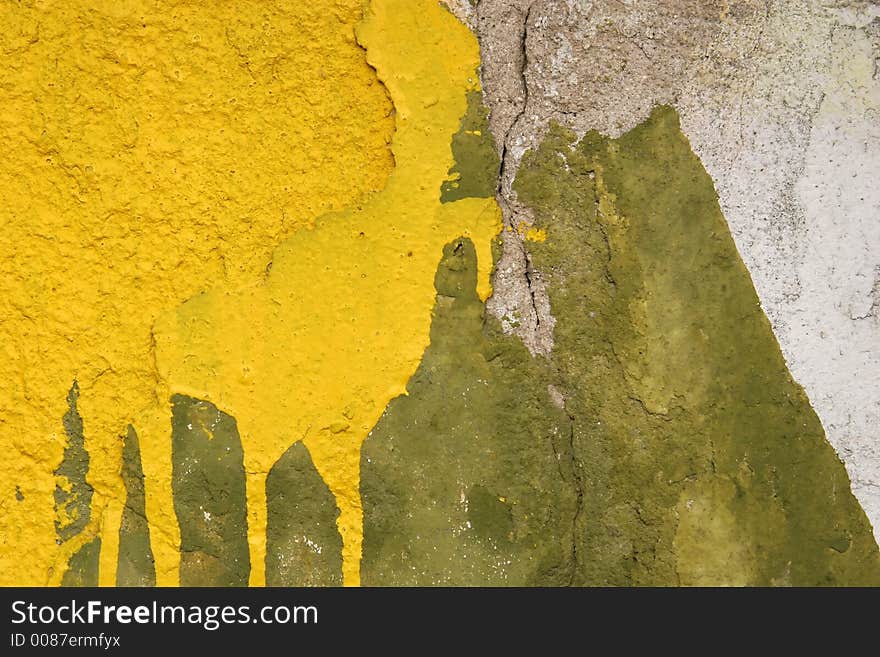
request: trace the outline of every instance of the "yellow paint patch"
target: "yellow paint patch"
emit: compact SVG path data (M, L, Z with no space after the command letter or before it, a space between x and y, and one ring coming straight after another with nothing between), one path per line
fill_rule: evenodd
M155 492L170 489L170 462L156 463L168 450L167 390L159 414L151 328L156 317L210 286L244 284L265 270L275 244L322 214L352 205L383 186L393 165L388 146L393 130L390 102L354 38L354 25L362 18L362 1L264 3L256 0L235 3L91 0L39 3L25 1L0 3L0 94L0 139L5 154L0 162L0 408L0 585L59 583L68 558L82 543L101 532L101 584L114 583L120 515L125 496L120 473L123 432L130 421L153 432L141 441L149 487L154 540L162 547L160 583L177 583L167 552L180 541L171 504L159 508ZM91 460L88 481L94 488L92 520L82 535L58 546L53 525L53 488L65 441L61 420L73 379L81 386L79 405ZM286 354L290 345L266 342L265 350ZM287 388L292 403L313 392ZM309 278L322 279L324 271L317 265ZM162 423L161 433L144 419Z
M516 232L523 240L534 242L545 242L547 238L547 230L533 226L524 221L520 221L516 227ZM513 232L512 228L508 227L508 231Z
M676 509L678 521L674 539L675 553L677 557L676 568L681 584L685 586L756 586L756 569L758 553L747 528L739 525L737 517L730 508L737 495L737 486L731 481L718 476L707 481L696 481L684 489Z
M547 233L545 229L542 229L533 227L529 227L525 234L525 240L533 242L545 242L547 238Z
M152 450L148 457L151 470L147 513L153 523L172 524L170 490L162 484L170 477L168 395L175 392L208 400L236 418L244 450L247 486L252 585L264 584L266 504L264 483L269 469L294 442L303 439L318 470L334 494L341 512L338 525L343 541L343 572L345 585L358 585L362 536L362 513L359 489L360 446L392 398L404 393L428 343L434 297L434 277L444 244L459 236L468 236L478 248L480 296L490 295L491 241L500 229L500 212L493 198L440 203L440 187L453 163L451 140L466 109L466 93L477 88L478 45L472 34L434 0L374 0L357 35L387 88L396 109L396 130L392 144L396 165L383 191L359 206L319 219L313 228L295 233L276 249L268 276L244 285L215 287L158 320L155 329L157 366L162 378L148 442L167 451ZM173 583L178 554L170 532L153 533L159 583Z

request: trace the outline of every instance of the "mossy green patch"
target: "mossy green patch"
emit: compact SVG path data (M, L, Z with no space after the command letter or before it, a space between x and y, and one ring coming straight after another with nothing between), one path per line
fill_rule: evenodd
M235 420L209 402L175 394L172 398L172 484L175 511L181 530L180 584L184 586L247 586L250 570L249 545L247 540L246 489L242 447Z
M118 564L116 578L116 586L154 586L156 582L155 566L150 541L149 524L146 519L144 481L138 437L133 427L129 425L123 446L123 457L122 476L126 491L126 500L119 531Z
M54 472L57 481L54 493L55 515L55 530L60 541L66 541L80 533L88 524L90 517L90 508L93 491L92 486L85 480L89 467L89 455L85 447L83 422L77 408L79 393L78 383L74 381L67 395L68 411L63 415L62 424L67 440L61 463Z
M561 585L570 582L573 567L572 524L578 508L569 449L570 419L550 402L546 364L532 359L518 339L501 335L494 323L485 321L484 308L476 293L476 258L472 242L462 238L446 246L435 280L437 295L430 344L415 375L408 384L408 395L394 400L363 445L361 465L361 490L364 513L364 542L361 574L364 585Z
M436 296L430 344L403 397L394 399L362 447L361 472L364 536L361 582L371 585L880 585L880 562L870 526L851 492L845 469L828 443L802 389L792 380L720 210L713 184L681 131L674 110L660 107L640 126L616 140L590 132L582 139L553 126L540 147L524 156L514 188L548 238L529 245L532 261L544 276L556 321L554 350L549 358L532 358L518 339L503 335L476 295L477 259L471 241L459 238L446 246L435 278ZM174 494L182 541L181 584L245 585L249 571L244 468L236 422L207 402L176 395L173 399ZM339 511L303 444L293 445L268 475L267 580L274 585L338 584L341 578L341 541L334 525ZM97 579L97 548L88 544L71 561L70 578ZM68 435L80 435L73 390Z
M477 536L493 541L497 544L502 544L512 539L514 534L514 527L512 511L505 498L490 491L481 485L475 484L469 491L466 498L468 523Z
M101 545L101 537L95 537L78 549L69 559L67 569L64 574L61 583L61 587L97 587L99 579L99 565Z
M482 102L482 92L472 91L467 93L467 109L461 121L460 130L452 137L452 150L455 162L449 172L450 180L441 183L441 202L446 203L465 198L488 198L495 194L500 163L488 122L488 110Z
M268 505L266 572L267 586L342 586L342 539L335 524L339 513L333 494L317 472L307 448L302 442L297 442L275 463L268 476L266 486Z
M880 583L880 562L870 526L851 492L845 469L828 443L802 389L792 380L721 213L713 184L682 134L674 110L659 107L645 123L615 141L591 132L578 142L572 133L553 126L540 148L524 156L515 185L519 199L534 209L537 227L547 231L547 241L529 245L534 264L545 276L556 326L552 357L532 359L517 341L501 336L473 292L473 251L466 239L448 245L436 277L437 296L430 345L405 397L394 400L363 446L361 487L365 521L362 577L365 584L826 585Z
M877 549L866 517L851 493L844 467L824 438L822 428L801 388L792 380L721 213L713 184L680 130L674 110L659 107L645 123L615 141L590 132L577 144L570 133L553 127L540 148L525 155L515 185L519 199L532 207L549 239L530 247L535 265L545 274L556 323L553 375L573 422L573 446L582 485L583 507L576 530L577 584L874 584L880 582Z

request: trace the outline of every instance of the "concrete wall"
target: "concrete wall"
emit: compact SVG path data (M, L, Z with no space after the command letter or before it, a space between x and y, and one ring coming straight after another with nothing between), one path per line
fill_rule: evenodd
M348 0L276 6L254 1L223 9L208 3L20 3L3 7L0 131L9 154L0 165L0 342L0 442L8 457L0 467L0 571L5 584L237 585L432 584L860 584L880 582L874 527L880 526L880 382L878 194L878 4L870 2L457 0Z
M795 380L804 386L832 444L847 466L854 491L875 526L880 526L878 414L880 410L880 379L873 375L880 357L880 281L880 201L872 183L878 172L878 108L880 85L877 66L880 7L876 2L663 1L653 2L496 2L485 0L464 13L477 29L483 48L487 99L493 112L495 134L505 140L509 186L523 151L537 143L551 121L583 133L592 128L615 136L641 122L656 103L670 103L680 112L683 130L714 181L724 214ZM547 350L552 338L527 322L517 331L539 352ZM524 311L521 291L499 294L492 309L501 317L508 307ZM508 190L506 197L512 222L526 215Z

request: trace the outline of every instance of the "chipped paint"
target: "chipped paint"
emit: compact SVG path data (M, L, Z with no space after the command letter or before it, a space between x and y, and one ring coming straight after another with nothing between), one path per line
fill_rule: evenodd
M541 146L525 155L514 186L522 202L534 209L537 225L547 228L547 241L532 246L536 266L547 273L549 296L557 321L553 384L573 422L571 442L583 507L575 519L578 547L573 584L691 584L812 585L880 583L880 557L865 514L850 491L846 471L827 440L803 390L793 380L722 215L713 183L682 133L676 111L662 106L640 125L615 140L591 131L581 139L555 125Z
M520 230L523 239L530 242L544 242L547 238L547 233L545 229L532 226L521 225Z
M567 585L573 570L572 518L577 510L577 496L569 451L569 416L552 404L547 389L550 372L544 359L533 359L517 338L503 335L499 327L486 319L484 306L476 292L477 260L471 240L461 239L448 243L435 277L436 297L430 344L417 371L408 383L408 394L393 400L363 446L361 486L365 518L363 583L374 586Z

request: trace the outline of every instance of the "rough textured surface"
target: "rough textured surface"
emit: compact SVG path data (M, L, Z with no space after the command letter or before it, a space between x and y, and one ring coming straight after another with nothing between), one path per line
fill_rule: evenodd
M445 243L461 234L472 238L479 256L478 293L485 299L490 293L491 243L499 228L499 214L493 195L441 202L441 190L455 164L452 145L468 109L468 96L479 92L477 39L464 26L433 0L376 0L356 32L396 108L392 149L396 164L383 189L360 204L318 219L311 229L298 231L276 246L268 273L243 285L217 285L158 318L154 327L158 402L147 432L155 446L151 459L157 469L162 467L161 449L167 433L167 407L161 402L169 392L207 399L236 418L241 434L247 483L251 584L264 584L267 511L265 480L271 468L293 443L302 440L339 506L345 584L359 583L362 513L359 492L360 446L390 400L403 392L428 343L433 299L433 277ZM166 542L156 553L159 581L174 580L175 544ZM170 495L168 489L158 489L154 500Z
M714 181L723 211L794 377L804 386L835 448L847 464L854 490L875 526L880 527L880 379L872 374L880 365L880 322L877 299L880 244L880 200L873 182L880 173L880 79L877 70L880 5L870 0L652 0L635 2L612 0L481 0L475 8L462 11L479 35L483 56L483 85L492 128L504 158L499 193L508 228L533 219L510 188L523 152L539 143L552 120L583 134L592 129L614 136L639 124L657 103L671 103L681 112L683 128ZM531 264L529 244L509 229L496 276L491 310L536 353L550 353L553 323L541 272Z
M316 469L304 443L298 442L288 449L271 470L266 481L268 506L266 564L266 582L268 586L342 586L342 540L336 525L339 513L333 494Z
M550 403L546 368L532 359L520 341L484 325L484 306L476 293L476 259L471 241L462 239L447 245L435 281L437 293L430 344L418 370L408 384L408 394L393 401L364 444L361 463L365 529L362 574L364 585L563 585L569 583L572 569L572 523L577 497L568 459L561 461L569 436L569 418Z
M858 0L348 0L312 5L104 2L36 3L26 0L1 6L0 135L10 154L0 164L0 382L0 511L0 583L173 585L350 584L380 584L873 584L878 578L877 550L868 523L798 381L805 385L870 517L877 515L878 321L878 53L880 4Z
M431 344L406 396L393 402L365 445L362 487L365 512L364 581L380 584L773 585L880 584L880 560L867 519L849 489L846 474L800 387L792 380L719 209L712 183L680 131L675 112L665 107L617 141L592 133L576 144L574 135L555 127L540 148L525 155L515 185L520 201L530 208L547 238L533 247L535 263L546 273L550 302L557 319L557 339L551 359L530 359L522 347L498 334L472 292L473 278L466 242L450 244L436 280L438 294Z
M355 40L353 26L362 19L362 0L340 0L331 4L242 2L237 3L91 0L52 3L0 2L0 51L5 62L0 73L0 134L5 154L0 163L0 349L0 448L16 457L0 464L0 582L58 583L78 540L58 545L52 524L54 477L66 442L58 424L72 380L79 384L78 410L86 427L85 446L91 457L87 482L94 488L92 515L78 542L102 533L102 584L114 584L125 491L121 476L122 436L131 423L139 433L146 477L148 513L163 531L153 532L154 548L178 541L170 496L159 509L150 491L171 488L168 428L160 451L141 414L155 407L156 381L151 329L156 317L213 284L250 280L263 274L279 241L318 216L355 203L382 187L394 162L388 146L394 124L389 99ZM24 500L14 500L17 485Z
M66 587L96 587L99 582L99 561L101 549L101 538L93 538L81 546L71 557L63 574L60 585Z
M0 87L9 95L0 126L14 156L3 161L0 179L6 198L0 257L4 386L0 405L3 446L19 456L1 479L16 507L3 518L4 560L26 543L32 557L10 580L59 583L70 555L85 541L101 534L101 583L114 583L125 495L120 434L131 424L139 436L157 584L177 584L181 550L187 550L174 513L171 395L200 399L236 416L243 444L252 584L265 582L266 474L290 445L302 439L339 504L346 584L358 583L361 531L358 469L360 444L391 398L403 391L427 343L433 294L432 279L444 243L460 234L472 237L480 255L479 295L490 295L491 240L500 227L490 169L455 163L452 141L461 126L486 122L479 100L479 53L475 37L437 2L372 1L342 0L329 11L315 5L266 9L261 2L217 11L207 5L71 3L58 11L27 3L3 6L3 51L16 60L3 71ZM79 381L92 500L88 526L59 547L44 522L51 473L61 458L54 422L72 379ZM490 134L461 135L455 145L493 159ZM466 184L464 198L440 200L441 189Z
M180 528L180 584L184 586L243 586L247 584L251 566L248 547L245 483L242 446L235 420L219 410L211 403L176 394L172 399L172 453L173 467L172 486L175 512Z
M68 409L61 420L67 440L61 463L55 471L56 481L54 496L56 517L55 522L56 535L62 543L75 537L84 530L90 519L93 489L86 479L89 468L90 457L84 446L85 442L82 418L78 411L77 404L80 392L78 384L75 380L67 395Z
M151 547L149 525L146 515L144 482L138 438L134 428L129 426L125 439L123 450L122 478L126 489L126 499L119 531L119 557L116 575L116 586L154 586L156 581L154 560Z
M675 111L660 108L643 124L614 142L590 132L572 153L564 142L549 143L524 163L517 180L517 191L547 224L548 241L535 247L536 261L548 274L551 304L558 309L557 346L569 358L559 358L559 390L566 399L566 411L580 422L575 428L575 457L583 469L585 511L579 520L586 534L580 571L587 582L714 584L803 584L878 583L880 562L869 524L847 486L846 471L825 440L820 425L800 387L793 382L722 217L710 179L679 129Z

